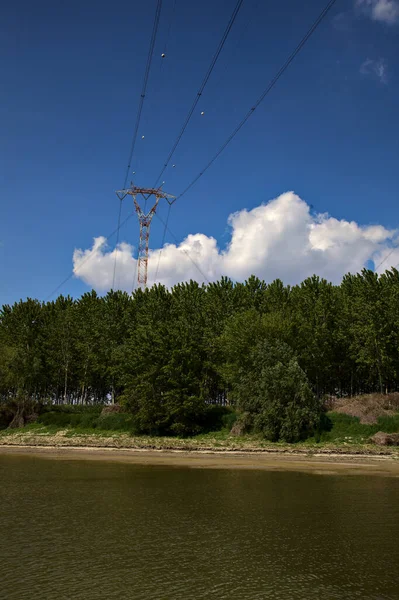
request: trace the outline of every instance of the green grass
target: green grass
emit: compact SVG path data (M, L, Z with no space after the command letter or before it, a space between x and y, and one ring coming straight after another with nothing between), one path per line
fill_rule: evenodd
M79 411L79 407L65 407L65 411L61 407L54 407L54 410L46 410L38 417L38 423L47 426L56 426L60 428L71 428L79 430L93 430L116 431L129 433L136 436L140 432L133 414L128 413L111 413L104 415L101 414L102 407L88 407L89 410ZM223 437L226 437L232 426L237 418L237 413L230 408L218 406L211 406L207 411L201 424L201 427L204 432L215 432L220 430L224 431Z
M97 430L129 432L136 432L137 430L133 416L126 413L113 413L106 415L102 415L98 412L93 411L81 413L74 412L48 411L39 416L37 423L48 427L67 428L71 428L79 430Z
M331 429L322 431L319 437L312 437L294 446L303 446L316 447L325 444L356 445L369 443L369 438L379 431L390 433L399 432L399 413L390 417L380 417L376 424L370 425L361 424L359 419L345 414L331 412L327 414ZM228 428L224 428L218 431L197 435L194 439L201 441L212 440L216 442L224 442L231 438ZM270 445L268 441L263 439L260 435L250 434L235 438L237 445L256 441L259 446ZM286 446L285 442L279 444ZM279 446L277 442L274 446Z
M343 443L348 444L366 443L370 437L379 431L390 433L399 432L399 413L390 417L380 417L376 424L369 425L365 424L361 424L359 418L340 413L331 412L327 414L332 429L321 432L320 437L320 443L325 442ZM307 440L311 443L316 441L314 437Z
M16 434L23 435L35 434L51 435L55 435L59 430L60 432L60 427L53 425L46 426L36 422L28 425L22 428L10 429L6 429L0 430L0 437L6 437L11 436Z
M367 444L367 440L360 442L353 439L340 442L339 440L318 442L310 439L305 442L294 444L289 444L282 442L270 443L259 435L251 434L237 437L229 435L228 430L205 433L198 436L188 438L168 437L161 437L145 435L134 435L128 432L110 430L74 428L70 427L64 429L35 423L20 429L6 430L0 431L0 443L19 445L58 446L80 446L146 449L195 451L193 450L224 451L232 450L245 452L258 451L285 452L297 452L311 456L316 453L337 454L347 453L354 454L386 454L399 458L399 448L392 447L386 448ZM14 436L11 442L7 442L6 437Z
M371 449L369 438L378 431L390 433L399 431L399 413L393 416L380 418L375 425L362 425L358 419L345 414L331 412L327 414L331 429L322 431L319 436L310 438L303 442L290 445L283 442L271 443L257 434L249 434L237 437L230 435L230 423L225 422L223 427L218 430L205 432L189 438L183 438L164 436L138 435L133 416L127 413L113 413L103 416L97 411L76 412L55 410L43 413L37 422L20 429L4 430L0 432L1 437L14 435L27 437L27 441L32 436L45 437L52 436L62 431L62 438L76 438L78 444L83 444L82 440L85 436L100 440L104 438L121 439L121 445L138 447L175 448L256 449L307 450L310 454L321 449L331 451L349 449L353 452L360 452L366 448Z

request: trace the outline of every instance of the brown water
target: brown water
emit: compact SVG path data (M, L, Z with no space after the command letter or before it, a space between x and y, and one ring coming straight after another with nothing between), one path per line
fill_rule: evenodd
M166 467L154 467L102 462L62 461L16 456L0 456L0 598L8 600L87 600L98 599L193 600L209 598L243 600L277 599L292 600L399 599L399 478L236 470L207 470Z

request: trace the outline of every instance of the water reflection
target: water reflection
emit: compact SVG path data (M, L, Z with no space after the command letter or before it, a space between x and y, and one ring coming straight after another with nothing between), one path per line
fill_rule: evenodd
M0 535L1 596L11 600L39 598L44 600L145 599L197 599L210 598L243 600L278 599L399 599L399 479L359 476L331 476L284 472L226 470L206 470L77 461L57 461L35 458L0 456Z

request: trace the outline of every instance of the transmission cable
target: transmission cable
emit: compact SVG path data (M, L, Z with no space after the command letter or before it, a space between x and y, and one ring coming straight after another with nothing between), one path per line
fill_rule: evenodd
M156 10L150 44L145 72L138 110L132 141L126 173L123 189L125 189L128 179L136 143L141 117L149 76L153 54L162 6L162 0L158 0Z
M197 105L206 86L222 50L237 16L243 2L243 0L238 0L225 30L203 80L192 105L188 113L181 129L171 149L159 174L155 183L154 187L156 187L169 163L176 149L179 144Z
M173 5L169 19L169 22L167 28L167 32L165 40L161 42L163 50L161 56L162 61L159 61L159 68L157 78L158 76L158 88L161 89L163 82L163 75L162 77L164 71L163 66L166 58L167 61L168 54L167 54L169 43L170 34L172 29L176 8L177 0L174 0Z
M252 22L257 19L257 12L260 4L262 0L256 0L249 17L243 26L240 27L240 35L232 48L229 52L229 60L226 62L217 79L217 85L220 87L230 66L231 62L235 63L235 57L239 48L242 43L244 39L248 29Z
M336 0L330 0L306 34L268 85L256 102L222 145L214 156L200 172L182 192L171 202L172 204L185 195L194 185L200 178L212 165L233 139L252 115L273 88L301 50L336 2Z
M167 50L169 42L170 35L174 18L177 0L174 0L168 27L166 38L164 45L163 57L167 56ZM161 64L161 66L163 62L162 60Z
M396 251L398 247L399 246L394 246L381 262L375 267L374 272L376 273L378 270L387 259L391 256L395 249Z
M119 241L120 224L122 211L122 200L120 199L119 205L118 218L117 233L117 237L115 247L115 256L114 260L113 277L112 289L114 289L115 285L116 270L117 262L117 257Z
M137 273L139 258L139 256L136 260L135 265L134 274L132 282L131 291L132 289L132 295L137 286L136 281Z
M166 236L166 231L167 231L170 214L171 208L171 206L168 202L168 210L166 220L164 226L163 234L162 238L160 251L155 275L154 282L155 283L157 279L162 254Z
M191 256L188 251L183 248L180 245L179 249L183 251L187 256L200 273L204 279L207 283L211 283L210 282L208 278L204 273L197 263ZM177 237L170 229L167 222L166 222L160 217L158 213L154 213L157 218L163 223L166 232L167 230L170 235L171 235L177 246L179 243Z
M143 82L133 135L124 183L122 189L125 189L127 184L131 167L140 124L142 111L147 88L150 71L154 49L161 11L162 5L162 0L157 0L157 3L152 32L146 66L144 75ZM120 200L118 219L118 222L115 259L114 261L113 280L112 288L114 289L117 263L117 247L119 243L119 236L122 207L122 200Z

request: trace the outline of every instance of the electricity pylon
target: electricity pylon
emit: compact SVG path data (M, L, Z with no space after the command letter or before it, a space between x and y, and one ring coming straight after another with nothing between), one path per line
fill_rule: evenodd
M147 282L148 270L149 239L151 222L161 198L166 199L170 205L172 200L176 197L166 193L160 188L156 189L148 188L141 188L137 187L132 184L130 188L115 192L121 201L129 194L133 197L134 206L138 217L140 228L140 232L138 250L138 283L146 286ZM144 198L145 205L150 197L155 197L155 202L149 212L145 213L140 206L137 200L137 196Z

